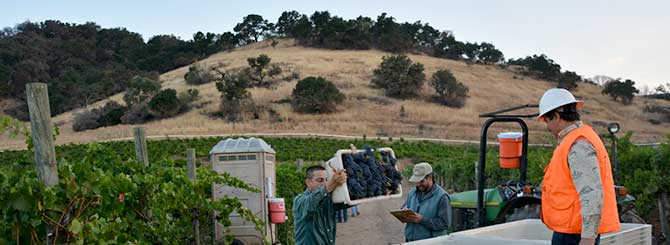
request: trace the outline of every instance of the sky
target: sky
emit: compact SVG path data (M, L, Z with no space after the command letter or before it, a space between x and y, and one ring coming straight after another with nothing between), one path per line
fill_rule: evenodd
M9 1L3 0L0 11L0 28L11 27L26 20L37 22L52 19L73 23L94 22L104 28L124 27L143 36L145 40L157 34L173 34L187 41L197 31L221 33L232 30L247 14L258 14L275 23L283 11L293 10L310 15L316 11L328 11L347 20L361 15L375 18L382 13L395 17L397 22L416 22L428 23L436 29L453 31L458 41L479 42L490 42L503 52L506 58L517 58L535 54L545 54L562 66L563 70L575 71L586 78L598 75L634 80L641 90L645 85L652 89L661 84L670 83L670 1L572 0L550 1L527 0L489 1L448 1L401 1L397 0L375 1L352 0L318 1L283 0L279 1L213 1L180 1L172 0L154 1L144 0L86 1L82 0L40 1L33 0Z

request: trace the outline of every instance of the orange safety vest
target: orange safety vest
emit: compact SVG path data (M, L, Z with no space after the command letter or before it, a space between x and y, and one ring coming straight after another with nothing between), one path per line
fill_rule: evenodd
M574 142L578 139L585 139L593 145L596 151L598 160L603 192L603 205L601 215L601 222L598 230L598 234L606 233L616 231L620 229L620 225L617 207L611 166L608 154L602 141L595 131L589 126L584 125L568 133L554 151L551 161L544 171L545 172L542 187L542 219L546 226L551 230L558 232L572 234L580 234L582 229L582 220L580 198L572 180L568 162L568 157L570 149Z

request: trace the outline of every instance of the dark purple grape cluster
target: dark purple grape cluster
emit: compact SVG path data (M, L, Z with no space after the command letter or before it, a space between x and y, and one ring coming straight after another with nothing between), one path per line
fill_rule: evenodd
M390 152L380 151L376 155L367 144L362 152L351 154L342 154L342 159L344 167L348 176L347 183L350 199L353 200L390 194L396 194L403 176L396 170L397 160L391 156Z

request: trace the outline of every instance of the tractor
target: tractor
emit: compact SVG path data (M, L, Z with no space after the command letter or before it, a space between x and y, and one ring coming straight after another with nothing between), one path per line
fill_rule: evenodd
M481 131L479 158L477 169L477 190L468 191L457 193L451 195L452 217L451 231L457 231L530 218L540 218L541 206L541 188L527 182L527 175L528 127L523 118L535 118L539 114L504 114L509 112L531 108L537 108L537 105L523 105L478 115L482 118L488 118L483 125ZM485 169L487 146L487 133L490 126L498 122L517 122L522 131L521 154L519 161L519 179L507 181L494 188L486 188L485 183L487 178ZM635 198L628 194L625 187L615 185L615 190L617 197L617 205L621 221L625 223L644 223L644 220L635 213L634 208ZM614 135L619 129L619 124L609 124L608 130L614 139L616 139ZM616 151L613 147L613 167L616 168ZM614 145L616 140L612 140Z

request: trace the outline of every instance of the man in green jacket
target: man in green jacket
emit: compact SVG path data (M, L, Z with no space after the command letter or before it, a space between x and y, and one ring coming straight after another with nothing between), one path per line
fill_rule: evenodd
M430 164L423 162L414 166L413 170L413 174L409 181L417 184L416 187L411 190L405 203L402 208L414 211L414 214L410 216L405 229L405 233L406 241L415 241L445 235L447 235L447 228L451 221L451 208L449 194L434 182L433 172Z
M295 198L293 206L295 242L297 244L335 244L336 227L335 216L335 210L343 207L337 207L333 204L331 194L334 189L347 181L347 177L344 170L339 170L334 174L332 179L327 180L327 173L325 168L321 166L312 166L307 169L305 182L307 186L306 190Z

